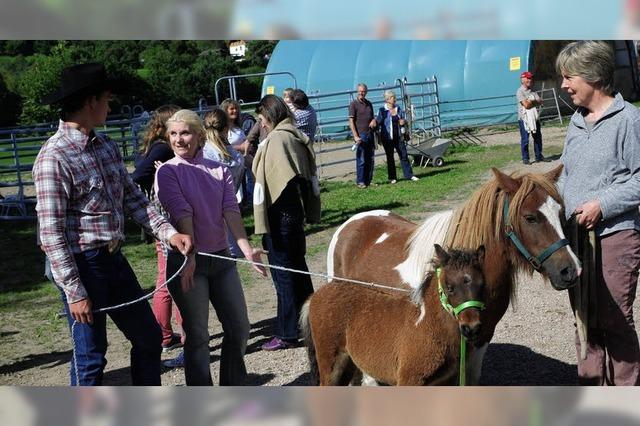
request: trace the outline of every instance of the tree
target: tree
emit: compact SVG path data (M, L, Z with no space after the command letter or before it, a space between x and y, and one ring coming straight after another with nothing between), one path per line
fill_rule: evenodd
M0 127L8 127L16 124L20 111L20 98L16 93L12 92L8 89L2 76L0 74L0 104L2 107L0 110Z
M246 43L246 55L244 59L247 66L260 67L265 70L272 53L278 41L262 40L253 40Z
M65 42L60 42L53 48L50 56L38 54L34 55L33 62L24 74L20 80L19 87L19 93L22 98L22 111L20 115L20 124L30 124L54 120L56 117L56 111L49 106L41 105L40 100L46 95L59 86L59 77L63 68L71 65L77 62L77 52Z
M203 45L202 42L180 41L181 42L155 43L142 53L145 70L145 79L153 90L156 105L164 103L176 103L185 107L192 107L196 105L200 97L206 97L210 102L213 98L214 82L221 76L231 74L236 72L235 64L228 54L224 56L219 45Z

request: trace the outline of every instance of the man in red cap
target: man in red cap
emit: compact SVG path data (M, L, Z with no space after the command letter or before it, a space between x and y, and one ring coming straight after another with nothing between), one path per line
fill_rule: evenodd
M126 169L118 146L111 140L96 132L95 128L105 123L112 93L122 87L122 82L109 78L102 63L73 65L63 70L59 88L44 98L42 103L58 105L61 113L58 131L44 144L35 161L33 175L36 190L39 233L43 249L50 261L55 283L65 292L64 303L71 331L74 350L70 372L72 385L101 385L105 366L107 349L106 314L94 310L138 299L144 293L120 248L125 236L125 214L163 241L186 255L192 250L191 236L178 233L156 210L133 181ZM131 343L131 373L133 385L160 385L161 332L148 303L144 302L109 311L110 317Z
M530 71L524 71L521 75L521 85L516 92L518 117L521 140L521 151L523 164L530 165L528 144L530 135L533 135L535 160L538 162L545 161L542 152L542 138L538 111L536 107L542 104L542 100L537 93L531 90L533 75Z

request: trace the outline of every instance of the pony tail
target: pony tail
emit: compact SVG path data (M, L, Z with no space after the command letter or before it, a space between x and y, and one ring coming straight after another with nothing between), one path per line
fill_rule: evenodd
M311 332L311 326L309 318L309 313L311 298L309 298L304 304L301 310L299 322L299 325L304 343L307 349L307 353L310 367L311 382L310 384L315 386L319 385L319 373L315 348Z

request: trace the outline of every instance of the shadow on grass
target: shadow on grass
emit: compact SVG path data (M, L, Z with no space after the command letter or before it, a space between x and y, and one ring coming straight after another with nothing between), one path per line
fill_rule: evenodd
M46 282L44 275L44 255L36 244L36 222L12 222L0 221L0 250L3 255L0 261L0 293L15 292L28 292L42 287Z
M60 351L38 354L31 354L24 357L20 360L12 363L0 366L0 375L12 374L31 369L37 368L41 370L45 370L69 363L72 356L72 350Z

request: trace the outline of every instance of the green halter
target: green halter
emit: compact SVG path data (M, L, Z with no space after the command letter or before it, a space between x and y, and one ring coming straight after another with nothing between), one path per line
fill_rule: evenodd
M441 277L441 268L439 267L435 269L438 282L438 290L440 303L445 310L456 318L458 318L459 313L466 309L471 308L477 308L481 310L485 309L485 304L483 302L475 300L471 300L464 302L458 306L454 307L449 303L447 294L443 290L440 277ZM466 382L466 339L461 333L460 350L460 359L459 386L465 386Z

